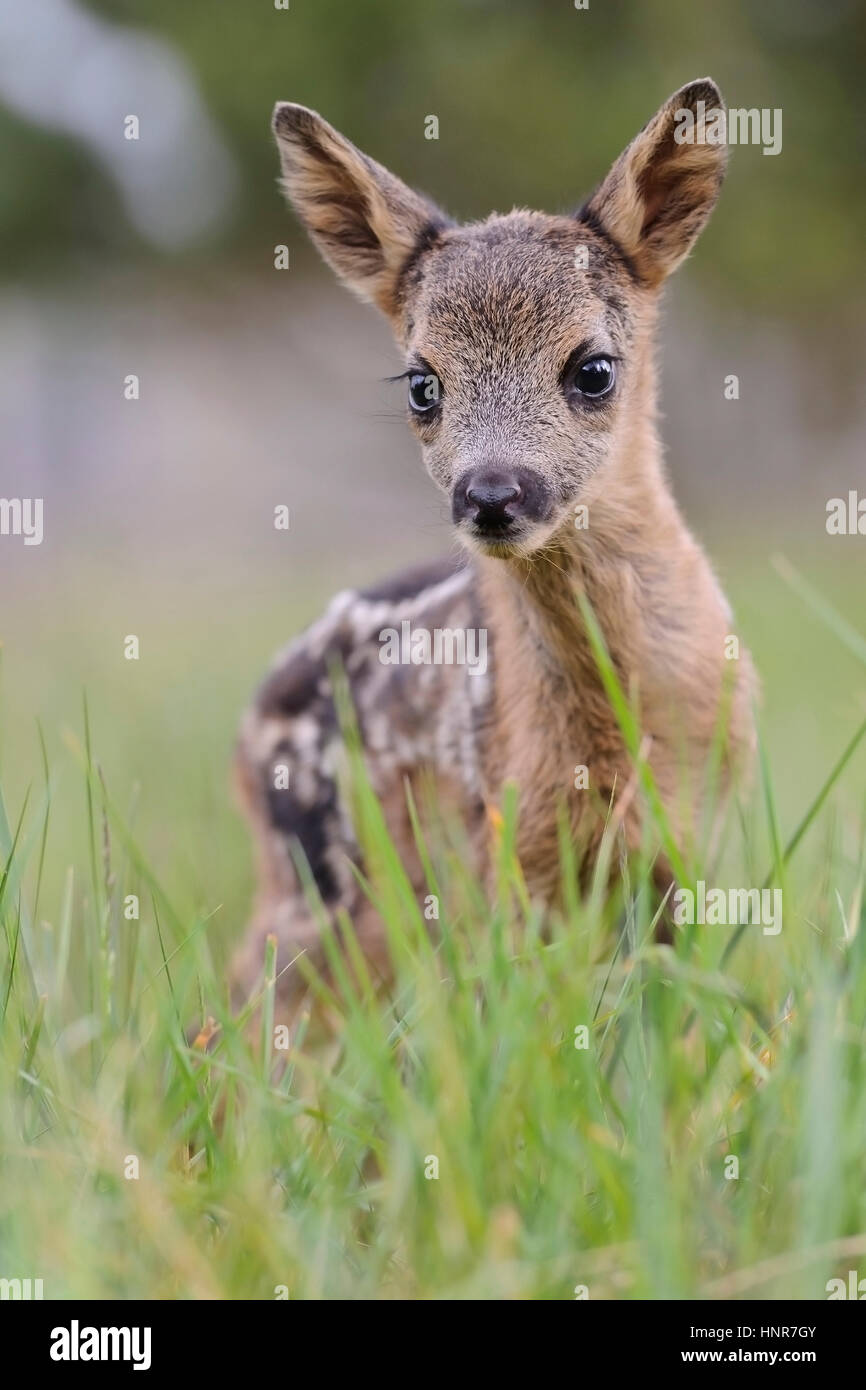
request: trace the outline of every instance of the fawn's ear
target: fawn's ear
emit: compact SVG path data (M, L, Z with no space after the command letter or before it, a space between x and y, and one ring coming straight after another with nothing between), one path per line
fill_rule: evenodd
M672 95L628 146L582 210L581 220L599 223L629 257L641 278L651 285L658 285L681 262L702 230L714 206L724 174L727 156L725 107L717 85L709 78L691 82Z
M433 205L363 153L312 110L292 103L277 103L272 119L282 165L282 186L321 254L339 277L362 298L374 303L390 317L397 312L400 273L415 251L439 229L448 225L448 219Z

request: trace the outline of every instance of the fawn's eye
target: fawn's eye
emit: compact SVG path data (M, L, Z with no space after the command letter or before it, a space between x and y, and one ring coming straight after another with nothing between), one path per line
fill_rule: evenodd
M416 414L425 414L430 412L439 404L442 394L442 386L438 377L432 372L423 373L412 371L408 377L409 386L408 391L410 407Z
M608 395L612 390L615 383L615 370L614 363L608 356L600 355L585 360L569 374L566 384L568 388L575 391L581 396L590 400L598 400Z

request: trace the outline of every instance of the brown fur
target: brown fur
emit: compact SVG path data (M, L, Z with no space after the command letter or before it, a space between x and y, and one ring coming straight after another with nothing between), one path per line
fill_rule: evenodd
M260 893L255 919L236 963L235 980L241 996L251 988L261 967L263 935L277 933L282 966L303 949L322 967L317 931L300 890L292 855L304 852L329 912L348 910L376 971L388 975L381 929L348 868L359 853L339 787L339 745L328 664L337 655L346 668L371 776L418 893L426 892L406 817L403 779L430 776L456 800L482 866L486 855L487 809L498 804L505 781L516 781L520 797L519 854L531 893L555 903L560 879L556 811L566 804L584 882L595 860L604 826L603 808L617 799L627 845L640 844L644 813L630 758L601 682L576 598L583 593L595 612L622 686L637 705L653 774L678 835L688 837L701 811L701 787L731 665L724 657L732 616L704 555L688 531L666 483L656 428L654 339L659 287L686 255L713 207L724 171L724 150L708 144L678 145L672 137L678 108L722 104L714 84L704 79L675 93L620 157L601 186L575 218L519 211L460 228L355 148L314 113L298 106L278 105L274 118L286 189L317 245L340 277L387 314L410 367L438 378L443 399L429 415L411 415L432 480L454 501L458 533L472 556L465 568L414 577L376 595L341 594L324 618L279 659L244 727L239 758L241 783L259 847ZM458 667L383 667L378 660L380 631L405 619L431 627L485 627L491 650L491 672L482 682ZM489 469L518 470L526 483L512 537L478 541L456 504L462 484ZM563 387L576 352L616 359L617 382L609 400L586 405ZM750 660L741 651L730 696L728 772L752 744ZM292 765L292 791L280 802L271 790L272 769L283 758ZM283 977L282 1003L290 1013L303 989L295 968ZM573 790L574 767L587 765L594 796ZM576 530L573 509L587 506L590 525ZM588 269L574 265L581 247L588 253Z

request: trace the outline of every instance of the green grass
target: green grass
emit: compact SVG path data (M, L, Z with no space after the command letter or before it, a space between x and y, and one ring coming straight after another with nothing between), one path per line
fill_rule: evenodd
M138 667L119 659L123 604L106 597L90 643L58 625L7 631L0 870L0 1277L43 1278L46 1297L271 1298L283 1286L292 1298L570 1298L585 1284L591 1298L822 1297L829 1277L866 1267L866 1212L862 1152L866 1120L866 954L863 760L864 674L850 580L840 566L802 565L813 588L741 570L734 583L743 628L765 682L762 766L752 795L729 819L723 871L692 852L685 870L712 883L784 883L785 922L779 937L718 926L680 932L673 949L654 944L647 877L652 850L669 832L658 820L611 898L599 890L578 902L564 856L567 910L544 923L528 901L513 850L517 797L503 803L495 902L488 904L455 845L430 851L430 889L441 901L435 941L386 836L377 804L356 767L357 810L370 888L386 922L398 979L387 1001L350 979L333 953L334 983L317 986L344 1025L326 1048L299 1034L288 1054L275 1048L269 1018L274 961L264 961L259 1026L232 1019L225 1004L225 956L242 928L251 886L245 835L225 796L230 736L242 700L265 654L292 626L274 605L251 626L228 604L203 642L193 613L177 633L155 625ZM186 1027L211 1014L222 1028L208 1055L187 1046ZM140 920L123 916L128 894L140 897ZM725 1178L728 1156L739 1159L739 1178ZM46 684L42 673L61 669L67 679Z

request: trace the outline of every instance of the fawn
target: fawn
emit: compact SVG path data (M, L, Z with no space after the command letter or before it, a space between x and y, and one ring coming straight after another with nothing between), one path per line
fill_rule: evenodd
M236 997L245 998L260 976L266 934L278 937L279 1013L291 1017L306 987L293 957L305 952L320 970L325 960L295 865L303 854L328 914L346 909L372 971L389 976L384 933L351 868L360 857L339 777L341 737L330 676L335 656L342 664L355 708L368 772L413 883L426 894L407 809L405 784L432 777L438 795L458 808L482 872L488 859L491 813L509 779L519 792L518 854L529 891L554 906L562 883L557 820L564 806L584 885L595 861L610 806L618 806L626 847L640 844L645 810L622 732L607 698L577 597L583 594L594 612L621 686L638 705L649 767L678 834L696 823L710 749L725 705L724 785L752 744L752 666L745 650L734 663L725 658L732 615L707 560L683 521L665 479L657 431L653 339L661 285L690 249L712 210L724 175L726 149L701 139L701 119L723 108L716 84L705 78L678 90L635 137L579 212L558 217L524 209L459 226L303 106L279 103L273 119L286 193L324 259L350 288L384 312L405 355L409 418L433 480L448 498L464 559L422 566L367 591L341 592L321 619L279 657L242 724L237 766L241 793L257 840L260 887L254 918L234 962ZM382 633L484 631L486 667L451 663L391 664L383 660ZM694 140L678 140L677 112L699 114ZM574 789L574 767L585 766L594 796ZM659 858L655 871L660 888L670 887L671 869ZM274 771L288 766L288 788Z

